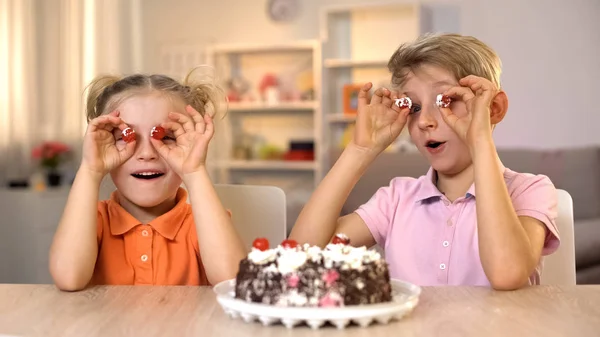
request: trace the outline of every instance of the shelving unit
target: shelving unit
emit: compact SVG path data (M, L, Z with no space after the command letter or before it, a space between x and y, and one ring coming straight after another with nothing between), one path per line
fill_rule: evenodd
M207 48L207 60L215 69L221 86L227 89L227 82L234 78L243 79L250 89L245 93L240 101L228 102L227 113L216 126L215 145L211 151L217 183L264 184L278 186L285 190L288 200L288 220L292 225L300 211L322 176L323 159L322 142L321 83L322 61L320 40L309 40L270 45L241 44L237 45L215 45ZM287 151L291 141L314 142L314 161L307 161L263 158L260 147L271 146ZM281 92L291 92L290 99L286 97L276 101L265 99L257 88L266 74L274 74L278 79ZM240 158L237 148L244 144L243 139L251 139L251 146L246 146L241 153L251 153L250 158ZM309 83L313 94L307 96L295 90L300 85L299 80L305 86Z
M321 13L321 27L320 31L323 54L323 74L322 78L323 116L324 172L329 169L344 145L342 139L348 140L347 129L354 124L357 116L344 113L343 88L345 84L360 84L372 81L374 89L383 86L390 88L390 75L387 66L389 58L401 43L411 41L431 28L431 12L429 8L419 3L403 2L388 2L357 5L346 5L325 7ZM411 148L408 133L404 132L390 150Z

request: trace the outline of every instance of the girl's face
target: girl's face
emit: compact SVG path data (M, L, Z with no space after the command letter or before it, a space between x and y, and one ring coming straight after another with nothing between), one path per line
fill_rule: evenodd
M154 91L146 94L132 96L123 100L116 108L119 112L122 120L136 132L136 148L133 156L120 166L110 172L112 180L122 196L137 206L145 208L151 208L174 200L176 193L182 182L181 178L175 173L158 153L150 141L150 136L152 128L168 120L168 113L174 111L184 111L184 102ZM125 143L120 133L116 131L115 136L117 147L124 147ZM167 134L163 140L166 143L175 141L172 135Z
M437 95L444 92L451 87L459 85L457 79L448 71L440 67L429 65L424 65L409 74L406 81L401 90L406 96L410 97L413 103L407 126L412 140L420 152L427 158L434 170L442 174L453 175L461 172L471 164L471 157L467 146L445 122L439 109L435 104ZM465 103L461 101L455 101L449 106L457 116L465 116L467 112Z

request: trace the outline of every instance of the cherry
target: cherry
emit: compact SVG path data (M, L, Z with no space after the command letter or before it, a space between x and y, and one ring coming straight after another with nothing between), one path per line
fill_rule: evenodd
M127 143L129 143L136 140L136 136L135 132L132 128L128 127L122 130L122 139Z
M350 242L349 238L343 234L336 234L332 239L331 243L334 244L341 244L348 245Z
M165 137L166 133L165 129L163 127L159 126L155 126L151 131L151 137L157 140L161 140Z
M445 108L449 107L450 103L452 102L452 98L446 95L440 94L437 97L436 102L437 106Z
M285 239L287 240L283 240L281 244L282 247L292 249L297 247L298 245L298 244L295 240Z
M265 251L269 249L269 243L268 239L264 238L259 238L255 239L252 246L257 249L263 251Z

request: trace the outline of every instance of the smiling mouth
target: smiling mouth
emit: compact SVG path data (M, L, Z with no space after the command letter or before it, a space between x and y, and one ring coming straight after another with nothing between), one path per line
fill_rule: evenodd
M154 172L150 172L152 173L137 173L131 174L134 178L146 180L149 180L158 178L164 175L164 173Z
M426 147L431 148L436 148L444 144L446 142L429 141L428 143L427 141Z

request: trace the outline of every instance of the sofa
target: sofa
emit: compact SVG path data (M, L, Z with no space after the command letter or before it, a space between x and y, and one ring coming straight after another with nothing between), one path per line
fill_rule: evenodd
M576 266L577 284L600 284L600 147L582 147L576 148L547 150L525 149L499 149L497 153L505 166L515 171L547 175L553 182L557 188L566 190L573 198ZM425 174L429 166L426 160L417 152L406 151L398 153L385 152L381 154L369 168L353 189L341 212L347 214L353 211L368 200L376 191L379 187L388 185L392 178L398 176L406 176L417 177ZM340 150L334 150L329 154L330 166L339 156Z

